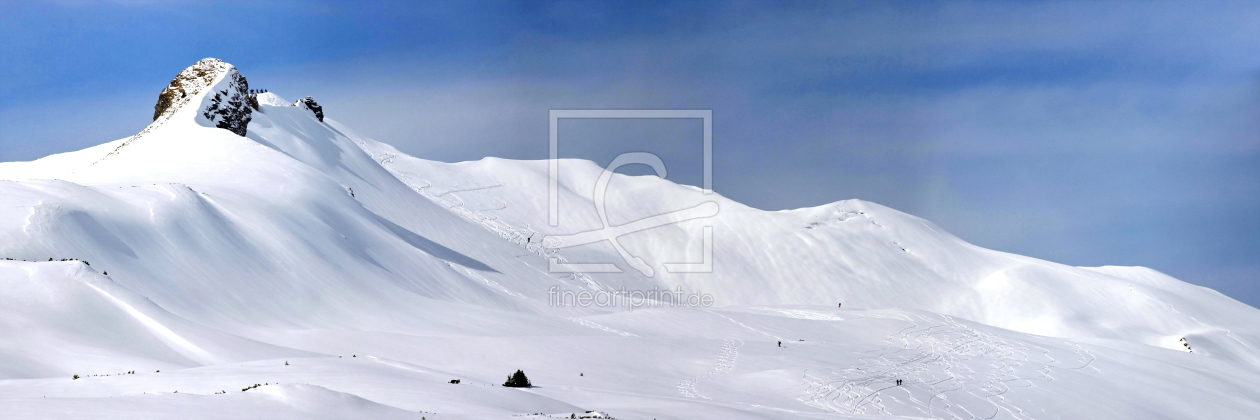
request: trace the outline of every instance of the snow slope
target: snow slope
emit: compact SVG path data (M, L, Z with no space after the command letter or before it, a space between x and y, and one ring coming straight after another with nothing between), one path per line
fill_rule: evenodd
M813 208L774 212L753 209L715 194L703 195L699 190L650 176L636 177L616 175L606 197L609 218L617 225L714 201L722 210L713 218L692 220L623 236L619 239L630 252L649 261L699 260L704 226L713 227L715 270L711 273L673 273L657 268L653 280L663 288L679 287L713 293L724 305L801 304L829 305L839 302L862 308L900 307L927 310L1022 332L1059 337L1117 339L1179 350L1181 337L1197 336L1203 351L1260 366L1260 327L1257 310L1206 288L1194 286L1146 268L1079 268L981 248L956 238L930 222L872 203L851 199ZM546 235L561 235L601 228L591 196L602 169L588 161L567 160L560 162L562 223L557 227L547 226L547 163L494 159L450 164L423 160L402 154L387 145L359 139L389 169L435 201L471 214L470 219L493 219L498 230L536 230ZM643 282L643 276L626 266L606 242L561 250L586 254L581 259L618 262L626 272L603 282Z
M1144 268L1068 266L971 246L927 221L873 203L851 200L805 209L769 213L655 177L611 176L605 203L613 226L683 209L716 204L718 214L620 235L619 245L654 269L650 277L629 266L609 241L566 247L570 235L603 227L592 197L602 169L587 161L561 161L561 224L547 225L547 163L493 159L460 163L427 162L361 136L335 122L335 106L321 123L310 110L271 93L258 94L243 137L204 118L209 95L246 82L230 64L210 62L214 77L136 136L35 161L0 164L0 259L0 315L0 409L10 418L170 418L239 418L265 414L293 418L539 418L605 414L620 418L1014 418L1248 418L1260 411L1260 312L1227 297ZM714 307L555 307L548 292L622 290L672 289L713 295ZM664 263L702 262L706 226L712 231L712 273L671 273ZM621 273L554 273L548 260L618 264ZM496 385L514 369L524 369L537 387L513 390Z
M25 361L4 364L3 376L9 378L66 376L79 372L122 372L137 364L178 368L270 358L286 354L316 354L277 347L238 337L192 323L171 314L144 298L125 289L81 262L42 262L0 261L0 284L6 292L0 295L0 326L6 339L0 346L4 359Z

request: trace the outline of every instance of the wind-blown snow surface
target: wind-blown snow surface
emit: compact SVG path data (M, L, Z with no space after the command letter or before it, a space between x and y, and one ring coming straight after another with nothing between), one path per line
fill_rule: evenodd
M609 242L566 248L555 238L601 227L590 195L602 170L590 162L565 160L561 166L561 225L547 225L547 163L494 159L452 164L420 160L361 136L272 94L262 94L245 137L200 123L190 106L139 136L31 162L0 165L0 259L0 314L0 410L5 418L532 418L607 415L622 419L865 418L880 415L954 419L1253 418L1260 410L1260 312L1217 293L1143 268L1079 268L978 248L921 219L871 203L852 200L806 209L768 213L654 177L614 176L606 201L613 226L714 201L719 214L620 236L625 249L656 268L649 278L625 264ZM673 289L712 294L717 306L649 309L551 307L548 291ZM549 274L546 255L574 262L616 262L624 273ZM703 227L713 229L713 273L669 273L661 264L702 261ZM511 390L497 385L513 370L523 369L537 387Z

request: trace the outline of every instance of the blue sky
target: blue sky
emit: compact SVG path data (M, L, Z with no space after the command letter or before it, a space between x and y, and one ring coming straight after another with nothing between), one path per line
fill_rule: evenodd
M1260 307L1260 70L1260 6L1254 3L1168 2L266 2L66 1L0 5L0 161L27 160L132 135L148 122L157 92L182 68L203 57L218 57L237 65L252 83L291 99L312 94L330 117L416 156L448 162L492 157L545 159L548 108L699 108L715 110L715 188L724 195L765 210L814 206L852 197L872 201L923 217L978 245L1074 265L1146 265ZM617 123L593 121L563 125L570 138L561 155L605 162L630 147L662 154L676 182L699 184L697 124L682 122Z

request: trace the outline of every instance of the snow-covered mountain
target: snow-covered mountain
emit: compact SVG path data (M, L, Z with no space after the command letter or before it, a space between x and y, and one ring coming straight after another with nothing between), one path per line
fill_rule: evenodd
M603 169L588 161L559 161L559 225L549 225L548 162L492 159L449 164L416 158L354 133L309 96L295 102L252 90L232 65L207 58L182 71L160 94L153 123L135 136L39 160L0 164L0 259L0 347L0 410L9 418L239 418L528 418L602 416L621 418L1070 418L1252 418L1260 409L1260 310L1144 267L1073 267L976 247L929 222L870 202L847 200L813 208L768 213L656 177L611 175L606 194L596 194ZM556 292L661 291L712 298L713 305L557 306ZM578 246L581 232L620 227L694 208L717 213L626 233L615 238ZM553 273L554 263L612 263L620 272ZM527 372L535 388L505 388L498 383L517 368ZM666 264L706 262L712 270L672 273ZM606 205L607 224L595 208Z

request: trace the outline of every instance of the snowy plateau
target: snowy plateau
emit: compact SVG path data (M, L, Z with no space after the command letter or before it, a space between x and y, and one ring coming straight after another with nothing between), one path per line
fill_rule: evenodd
M592 195L603 169L590 161L561 160L557 191L562 224L549 224L549 162L495 159L448 164L409 156L337 123L337 108L254 91L232 65L210 58L183 70L161 94L153 123L135 136L38 160L0 165L0 419L519 419L574 418L661 419L1260 419L1260 311L1218 293L1142 267L1074 267L973 246L925 220L874 203L851 200L789 211L762 211L653 176L612 176L603 201L614 226L713 202L716 216L680 221L616 237L626 252L657 268L649 277L630 267L610 241L567 247L556 238L605 226ZM714 305L556 305L554 291L678 290L710 296ZM549 261L616 263L621 273L557 273ZM712 272L669 272L661 264L712 259ZM501 386L518 368L528 375L533 387Z

